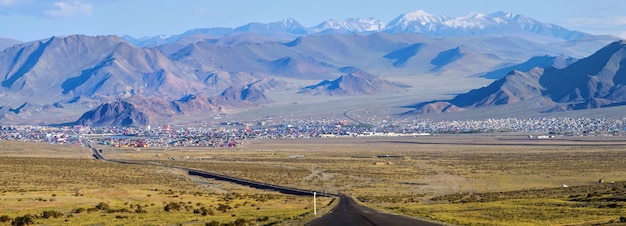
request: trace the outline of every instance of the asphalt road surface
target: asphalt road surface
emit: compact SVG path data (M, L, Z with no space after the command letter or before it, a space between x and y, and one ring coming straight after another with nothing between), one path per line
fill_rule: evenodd
M371 226L393 226L398 225L405 226L403 225L426 226L440 226L440 224L424 221L408 217L390 214L382 213L370 208L358 205L353 199L347 196L341 196L338 204L329 213L306 224L308 226Z
M426 226L441 226L438 224L404 216L382 213L370 208L358 205L353 199L345 195L331 194L326 195L331 196L339 197L339 203L327 214L310 222L305 225L312 226L393 226L397 225ZM201 171L184 168L178 168L189 171L190 175L214 178L224 180L257 188L273 190L287 194L304 195L311 195L313 191L304 191L300 189L290 188L258 182ZM91 147L88 142L83 141L88 148L92 149L94 158L101 160L125 164L138 164L138 163L115 160L108 160L103 157L100 150Z

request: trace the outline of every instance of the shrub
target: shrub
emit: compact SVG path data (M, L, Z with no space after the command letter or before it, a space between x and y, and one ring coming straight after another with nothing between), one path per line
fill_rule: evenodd
M265 217L261 217L257 218L258 223L259 222L264 221L268 221L269 219L269 217L267 216L263 216Z
M20 226L31 225L35 223L34 219L36 218L34 216L30 214L25 214L27 215L16 217L11 223L11 225L16 226Z
M219 204L217 208L217 210L222 212L226 212L232 209L233 208L226 204Z
M214 215L214 211L212 209L204 207L200 207L202 208L196 209L195 208L194 213L197 214L201 214L202 216L213 215Z
M122 208L118 209L109 209L105 212L110 213L130 213L134 212L132 211L127 208Z
M246 226L247 224L247 220L246 220L242 218L238 218L234 223L234 225L239 226Z
M108 210L110 208L109 204L104 202L100 202L100 203L96 205L96 208L100 210Z
M164 210L165 211L167 212L178 211L182 210L183 206L181 204L174 202L170 202L169 204L165 205Z
M135 213L147 213L147 210L145 209L141 206L137 206L136 211L135 209Z
M63 217L64 215L64 214L58 211L54 210L49 210L47 211L43 211L42 213L42 217L47 219L53 217L51 218L56 218Z
M200 209L202 210L201 215L204 216L210 215L213 216L215 214L213 210L211 208L207 208L203 207Z
M88 213L97 212L98 210L98 208L92 207L93 208L88 208L87 211Z
M214 220L214 221L209 222L204 225L206 226L219 226L222 224L219 222Z
M0 216L0 222L11 222L13 219L7 215L4 215Z

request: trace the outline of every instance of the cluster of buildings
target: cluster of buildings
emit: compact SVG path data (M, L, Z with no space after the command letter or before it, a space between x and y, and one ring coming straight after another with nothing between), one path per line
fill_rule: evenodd
M344 120L322 119L265 120L251 123L227 122L197 126L179 126L163 125L134 128L104 127L86 127L80 126L59 128L40 126L0 126L0 140L14 140L40 142L73 145L81 145L81 140L88 139L99 144L125 148L202 146L202 147L236 147L249 140L262 139L339 137L344 136L408 136L431 135L450 133L524 132L532 133L585 135L592 134L599 134L622 135L626 130L626 119L592 118L531 118L525 119L508 118L502 119L447 121L433 121L417 119L381 120L371 120L365 123Z
M451 133L486 132L504 132L508 131L515 132L541 132L555 134L576 134L599 133L608 133L624 131L626 128L626 118L622 119L598 118L589 118L581 117L579 118L530 118L524 119L512 118L498 119L476 120L452 121L430 122L424 122L422 129L435 133Z

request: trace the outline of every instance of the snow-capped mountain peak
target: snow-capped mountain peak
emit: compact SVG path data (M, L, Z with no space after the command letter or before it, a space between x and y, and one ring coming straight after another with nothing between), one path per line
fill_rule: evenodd
M402 15L402 19L406 22L418 21L424 24L425 23L433 23L441 21L441 19L430 14L422 10L418 10L413 12L412 12Z
M465 18L472 19L479 19L487 17L487 15L480 13L476 12L472 12L468 14Z
M412 33L423 33L436 32L440 29L439 25L444 21L448 20L448 17L444 16L434 16L422 10L419 10L405 14L399 16L387 24L385 31L393 33L403 32Z
M389 25L398 26L408 27L413 24L418 23L424 26L428 24L440 23L448 18L445 16L440 16L438 17L428 13L420 9L416 11L401 15L389 23Z
M510 19L518 15L507 12L501 11L496 11L496 12L489 14L488 17L495 18Z
M214 36L223 36L233 33L255 33L283 39L289 39L311 34L333 34L382 32L391 33L417 33L425 35L440 36L489 35L504 36L515 36L535 38L545 36L546 40L573 40L589 35L581 32L574 31L552 24L543 23L523 15L500 11L489 14L473 12L461 17L435 16L422 10L418 10L400 15L387 24L374 18L350 18L343 20L330 19L312 27L304 27L294 19L290 18L271 23L251 23L235 28L195 29L184 34L172 36L165 39L157 36L152 38L138 39L126 36L126 40L137 45L158 44L173 42L187 35L203 33L210 33Z
M442 36L485 35L518 35L526 33L533 33L558 39L571 40L589 35L584 33L565 29L565 28L550 24L542 23L526 16L500 11L495 12L491 14L471 13L466 16L452 18L445 16L434 16L422 10L412 12L402 15L390 22L385 28L384 32L395 33L419 33L427 35Z
M491 18L484 14L472 12L466 16L454 18L451 18L442 22L443 25L451 27L457 29L484 29L491 22Z
M299 24L295 19L291 18L285 18L287 19L283 19L282 22L284 27L291 27L295 24L299 26Z
M385 23L374 18L366 18L368 19L360 18L349 18L345 20L336 20L334 19L328 20L316 26L311 28L311 33L316 33L334 31L339 31L351 33L360 32L375 32L384 29Z

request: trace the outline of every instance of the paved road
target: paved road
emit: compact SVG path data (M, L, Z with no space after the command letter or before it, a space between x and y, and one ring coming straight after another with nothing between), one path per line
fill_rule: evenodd
M374 226L379 225L390 226L399 225L432 226L439 226L439 224L424 221L408 217L390 214L382 213L370 208L358 205L352 198L344 195L323 193L318 191L317 194L334 197L339 197L339 202L329 213L306 224L312 226ZM272 190L287 194L312 196L313 191L295 188L291 188L242 179L214 173L179 167L172 167L180 169L187 170L190 175L205 177L229 181L235 183L262 189ZM125 164L142 164L140 163L116 160L107 160L102 156L101 151L91 147L87 141L82 141L86 146L92 150L94 158L100 160Z
M440 226L440 224L424 221L408 217L390 214L382 213L370 208L358 205L353 199L347 196L341 196L338 204L327 214L308 223L307 226L353 226L375 226L379 225L382 226L406 225L423 226Z
M349 110L343 113L344 117L345 117L354 122L358 124L366 124L349 115L348 113L354 110L355 109L350 109L352 110Z

